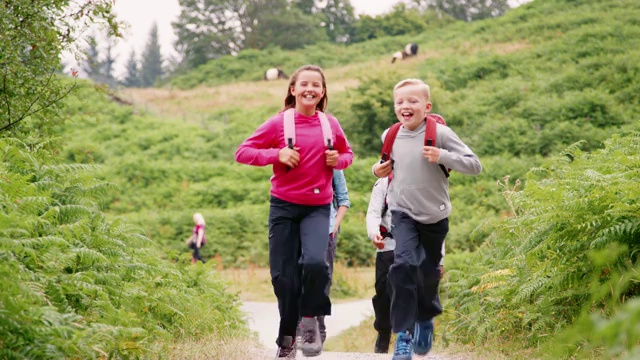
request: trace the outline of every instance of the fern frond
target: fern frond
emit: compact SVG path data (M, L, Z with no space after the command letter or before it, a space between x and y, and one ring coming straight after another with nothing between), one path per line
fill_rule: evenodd
M102 166L95 164L56 164L52 165L46 165L41 167L42 171L55 173L58 174L68 174L73 175L77 174L81 172L94 172L100 169Z

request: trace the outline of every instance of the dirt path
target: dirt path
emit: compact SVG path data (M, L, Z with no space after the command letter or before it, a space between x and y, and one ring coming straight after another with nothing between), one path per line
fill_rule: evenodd
M246 314L249 326L253 331L257 332L261 345L265 348L256 350L255 360L271 359L275 356L276 350L275 340L277 336L279 317L277 303L273 302L244 302L241 308ZM336 304L332 304L332 316L328 316L325 320L327 327L327 336L332 337L349 328L357 325L373 314L373 309L370 299ZM391 359L392 354L356 353L332 352L324 352L312 359L321 360L342 360ZM423 357L414 355L413 359L434 360L471 360L468 356L447 355L431 353ZM299 350L296 358L300 359L304 358Z

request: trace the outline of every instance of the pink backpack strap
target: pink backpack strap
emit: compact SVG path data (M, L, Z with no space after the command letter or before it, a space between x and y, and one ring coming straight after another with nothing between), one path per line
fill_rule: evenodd
M284 111L284 139L286 144L289 148L293 148L295 144L296 140L295 133L295 119L294 121L295 110L291 108ZM325 145L331 150L333 149L333 135L330 123L325 113L319 111L318 113L322 129L322 133Z
M324 142L329 150L333 150L333 136L331 126L327 117L325 113L320 111L318 113L321 125Z
M292 108L288 108L284 113L284 139L286 144L289 148L293 149L295 142L295 123L294 116L295 110Z

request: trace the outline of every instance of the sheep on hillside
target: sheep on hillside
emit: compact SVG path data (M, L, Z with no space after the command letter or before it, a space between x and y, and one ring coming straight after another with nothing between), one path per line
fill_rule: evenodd
M288 75L282 70L277 68L269 68L271 69L266 70L264 74L264 80L271 81L269 80L284 79L289 79Z
M397 60L401 60L406 58L409 57L417 55L418 49L418 45L415 43L410 43L405 46L405 47L403 51L398 51L393 54L392 58L391 63L393 63Z

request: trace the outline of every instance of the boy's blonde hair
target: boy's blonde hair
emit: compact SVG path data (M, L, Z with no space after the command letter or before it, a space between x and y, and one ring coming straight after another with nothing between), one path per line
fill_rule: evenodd
M415 85L418 86L418 87L420 91L427 101L430 101L430 89L428 85L422 81L423 80L412 78L408 78L410 79L406 79L402 80L395 85L393 89L394 95L396 90L403 87Z

